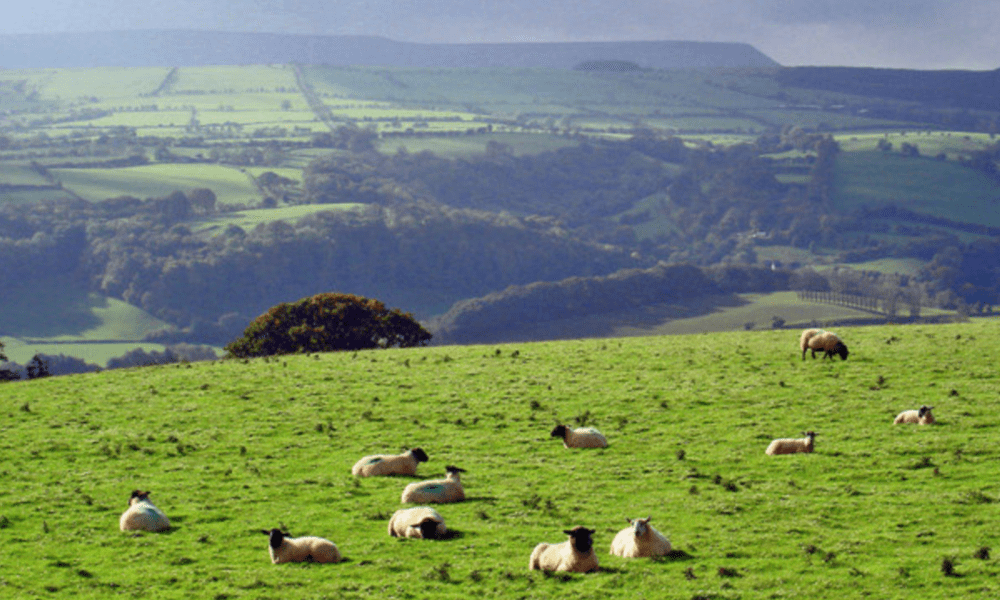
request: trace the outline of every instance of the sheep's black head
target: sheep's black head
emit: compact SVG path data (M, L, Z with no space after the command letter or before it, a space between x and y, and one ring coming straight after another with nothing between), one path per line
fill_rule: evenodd
M846 360L848 358L849 352L847 347L843 342L838 342L833 351L840 356L842 360Z
M142 501L147 501L150 493L149 491L143 492L139 490L134 490L131 495L128 501L129 506Z
M429 459L428 455L420 448L414 448L410 450L411 453L418 463L421 462L427 462Z
M261 530L262 533L269 536L269 543L270 547L277 549L281 547L284 537L291 537L287 532L283 532L279 529L273 528L269 530Z
M449 464L446 468L446 472L450 475L452 474L457 475L460 473L466 472L466 470Z
M550 434L550 437L557 437L565 439L567 434L568 430L566 426L560 424L554 428Z
M419 525L421 532L421 537L424 539L437 539L437 534L438 522L428 516L427 518L423 519Z
M592 549L593 545L592 535L597 531L580 526L563 532L571 537L571 544L576 551L583 553L587 553Z
M922 405L918 410L918 418L922 418L929 413L930 413L933 408L925 405Z

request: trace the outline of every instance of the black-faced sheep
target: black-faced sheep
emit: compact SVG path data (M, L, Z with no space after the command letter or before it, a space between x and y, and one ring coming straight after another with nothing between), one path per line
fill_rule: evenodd
M341 561L341 556L335 544L329 540L323 538L311 536L293 538L286 532L274 528L270 530L261 530L264 534L269 536L269 554L273 564L310 561L320 563L335 563Z
M595 428L579 428L573 429L561 424L555 427L550 433L550 437L557 437L563 439L564 448L604 448L608 446L608 442L603 434Z
M539 543L532 552L529 561L529 570L582 572L581 573L596 571L598 567L598 560L594 550L592 536L595 531L584 527L577 527L563 532L569 536L569 540L558 544Z
M923 425L928 424L932 424L936 422L935 418L931 413L932 407L924 405L916 410L909 410L901 412L894 420L894 424L910 423Z
M811 351L812 356L815 360L817 350L824 352L823 359L832 358L835 354L840 356L842 360L847 360L849 353L848 348L839 338L836 334L818 329L805 329L800 336L800 347L803 361L807 351Z
M120 516L120 531L141 531L158 532L170 529L170 523L166 515L149 500L149 491L144 492L134 489L128 502L129 508Z
M816 433L812 431L804 432L805 438L781 438L773 440L766 449L766 455L775 455L799 453L809 453L813 452Z
M446 503L459 502L465 499L464 490L459 475L466 470L453 466L446 466L447 475L445 479L429 480L412 483L406 486L401 497L401 503Z
M671 552L672 547L670 541L661 533L649 524L651 516L644 519L626 519L630 526L618 532L612 542L610 549L610 554L628 558L662 556Z
M417 507L397 510L390 519L388 525L389 536L424 539L440 539L446 535L447 529L443 517L434 509L430 507Z
M397 455L387 455L383 454L366 456L357 461L352 468L352 475L361 477L397 475L410 476L416 475L416 470L419 463L428 461L428 455L420 448L414 448Z

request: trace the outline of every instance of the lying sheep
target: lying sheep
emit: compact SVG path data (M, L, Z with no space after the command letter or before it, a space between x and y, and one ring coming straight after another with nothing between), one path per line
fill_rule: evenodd
M389 520L388 527L389 536L424 539L439 539L445 536L447 529L443 517L434 509L430 507L415 507L417 508L401 509L396 511Z
M141 531L158 532L168 530L170 526L169 518L149 500L149 491L144 492L134 489L128 502L129 508L120 516L120 531Z
M936 423L935 417L931 414L933 407L923 405L917 410L908 410L901 413L895 417L894 424L911 423L923 425Z
M286 532L274 528L270 530L261 530L264 534L269 536L269 552L272 562L276 564L307 561L321 563L333 563L340 562L341 556L335 544L327 539L311 536L293 538Z
M806 437L801 439L793 438L781 438L773 440L766 449L766 455L790 454L803 452L804 453L809 453L813 452L814 446L814 439L817 434L811 431L803 433Z
M571 537L568 541L556 544L540 543L534 548L529 560L529 570L589 572L598 570L598 560L594 550L592 536L595 531L584 527L577 527L563 532Z
M595 428L583 428L571 429L564 425L560 424L553 429L549 436L563 438L564 448L604 448L608 446L605 436Z
M406 486L401 497L401 503L447 503L463 501L465 497L464 490L460 480L460 474L466 470L453 466L446 466L447 475L445 479L430 480L412 483Z
M419 462L428 462L428 455L420 448L414 448L397 455L387 455L383 454L366 456L357 461L352 468L352 475L362 477L395 475L414 476Z
M802 359L804 360L806 351L810 350L812 354L812 358L816 358L816 352L819 351L825 352L823 358L832 358L835 354L840 356L842 360L847 360L849 353L848 348L840 339L837 335L832 332L814 329L808 329L804 331L800 337L800 345L802 352Z
M629 558L662 556L671 552L672 547L670 541L661 533L649 524L651 515L644 519L626 519L630 526L618 532L613 540L610 549L610 554Z

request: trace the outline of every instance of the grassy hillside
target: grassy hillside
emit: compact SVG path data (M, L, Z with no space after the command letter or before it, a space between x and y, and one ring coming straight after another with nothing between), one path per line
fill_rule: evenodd
M161 598L389 597L614 598L657 597L695 598L992 597L999 593L995 522L1000 505L994 475L1000 453L990 432L998 423L992 321L952 325L876 327L839 330L852 351L849 361L799 360L796 331L778 331L351 353L137 369L8 384L0 404L4 464L0 473L0 563L18 567L0 571L0 584L8 597L101 597L110 593ZM456 535L448 541L395 540L385 528L408 478L352 479L349 468L361 455L421 445L432 458L418 470L424 476L440 475L446 463L465 467L466 502L439 508ZM535 543L563 541L561 530L579 524L594 528L601 571L590 575L548 576L526 570ZM348 562L336 565L271 565L260 529L274 527L335 540ZM663 560L608 557L608 545L625 518L649 515L679 551ZM176 526L169 534L119 533L116 522L132 489L147 489ZM556 420L598 426L611 441L606 450L568 451L547 434ZM769 457L762 452L773 437L794 436L807 428L819 432L815 454ZM932 404L940 424L924 427L891 425L895 413ZM953 568L951 577L941 571L945 558Z

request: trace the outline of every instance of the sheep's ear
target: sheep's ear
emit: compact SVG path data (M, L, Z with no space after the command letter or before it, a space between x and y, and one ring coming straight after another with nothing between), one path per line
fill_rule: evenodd
M563 533L570 536L574 535L575 531L573 530L564 530Z
M651 519L651 515L650 515L644 520L647 522L649 522Z
M625 516L625 521L630 524L632 523L632 520L630 518L626 517Z

